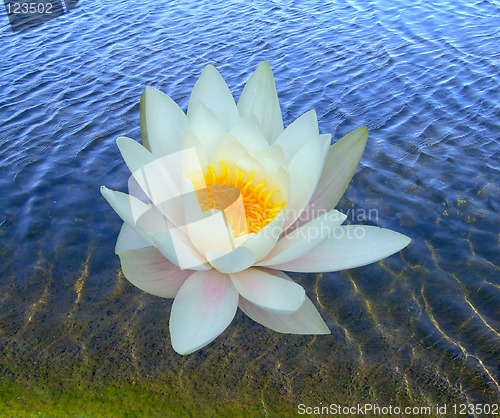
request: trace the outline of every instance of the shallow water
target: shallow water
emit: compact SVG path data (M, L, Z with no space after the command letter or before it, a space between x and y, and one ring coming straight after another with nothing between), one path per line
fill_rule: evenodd
M347 1L344 5L321 1L185 2L183 6L136 0L121 2L82 2L68 14L28 31L13 34L0 6L0 191L0 400L0 413L58 415L82 413L92 416L159 414L220 416L229 412L243 416L282 416L297 413L299 404L432 406L498 402L500 374L499 173L499 5L492 1L425 2ZM305 287L333 334L319 337L282 335L261 327L239 312L227 331L210 345L189 357L179 357L170 347L167 323L172 302L142 293L122 277L114 246L121 222L98 192L101 184L124 191L129 174L113 140L122 134L139 139L139 96L146 85L160 88L184 108L195 81L206 64L215 63L237 98L247 77L262 60L268 60L273 69L286 126L308 109L316 108L321 131L339 138L363 123L370 128L370 138L361 165L338 208L348 214L348 222L373 224L402 232L414 240L406 250L376 264L339 273L291 276Z

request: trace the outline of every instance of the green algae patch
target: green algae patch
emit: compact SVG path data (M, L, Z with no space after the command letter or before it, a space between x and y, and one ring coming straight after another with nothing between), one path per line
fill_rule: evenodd
M161 412L166 416L189 416L182 411L182 407L152 392L137 389L109 387L99 391L75 390L61 392L53 389L28 387L17 384L5 383L0 385L0 416L10 415L18 417L33 417L37 416L52 417L66 416L83 417L107 417L113 415L131 417L146 415L154 415Z
M179 418L192 416L194 410L203 411L203 416L233 416L237 417L252 416L262 416L266 415L259 404L251 408L244 407L236 402L232 402L221 406L206 402L206 404L200 403L200 397L193 397L193 404L184 406L179 399L171 398L133 385L118 387L107 387L100 390L74 390L61 392L53 389L37 387L29 387L25 385L10 383L0 383L0 416L31 417L97 417L136 417L149 416L174 417Z

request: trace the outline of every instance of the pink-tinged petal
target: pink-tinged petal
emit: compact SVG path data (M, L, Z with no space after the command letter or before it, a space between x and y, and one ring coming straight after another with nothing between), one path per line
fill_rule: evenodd
M239 294L252 303L261 308L270 312L277 313L292 313L297 311L303 304L305 297L305 292L303 288L294 282L283 272L257 268L251 268L229 275L232 281Z
M313 304L307 296L302 305L298 311L290 314L286 314L272 313L258 307L241 296L240 295L239 305L240 309L248 316L256 322L277 332L295 334L330 334L330 331Z
M239 113L232 95L225 81L216 68L212 65L207 65L202 72L192 91L189 102L187 114L189 119L192 120L192 111L202 102L224 126L226 131L230 129L235 124L239 118Z
M187 279L180 289L173 303L170 319L170 332L172 344L175 351L183 355L189 354L203 347L212 341L225 330L234 317L238 303L238 293L232 284L228 276L213 270L203 272L195 272Z
M283 150L286 160L290 161L307 142L318 137L319 136L318 123L316 113L314 110L310 110L302 115L285 129L276 140L275 144L280 146Z
M140 126L143 145L157 157L168 155L180 149L180 138L181 132L185 129L188 124L188 119L184 113L172 99L160 91L151 87L147 87L141 96L140 105Z
M124 276L134 285L140 289L152 295L168 298L175 297L178 291L187 278L193 272L188 270L180 270L179 267L169 261L155 248L150 246L143 248L122 252L119 255Z
M215 251L207 252L205 255L211 265L220 272L228 274L238 272L246 269L254 264L256 260L254 253L250 250L244 247L239 247L232 251L227 253L213 252Z
M252 114L257 118L269 143L273 143L283 130L283 122L274 79L269 63L265 61L258 66L247 82L239 99L237 106L241 116L242 117Z
M257 263L258 266L272 266L286 263L300 257L309 252L330 236L335 228L341 225L347 216L338 211L334 210L322 215L313 220L289 234L281 238L266 258Z
M394 254L407 246L412 240L406 236L388 229L371 226L351 225L347 226L341 226L334 229L330 238L326 240L306 254L291 261L273 265L268 267L274 269L298 272L331 272L354 268L373 263Z
M328 152L318 184L311 200L310 204L314 210L329 210L335 207L344 193L355 172L364 151L367 142L368 134L368 130L365 125L351 132L331 146Z
M321 135L305 143L289 163L288 170L290 181L289 201L287 208L287 220L284 228L288 228L300 215L308 203L315 189L320 178L328 147L330 143L331 135Z

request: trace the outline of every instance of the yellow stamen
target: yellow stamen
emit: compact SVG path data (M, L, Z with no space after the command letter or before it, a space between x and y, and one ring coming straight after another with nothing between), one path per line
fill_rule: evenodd
M221 169L217 172L213 165L208 166L203 177L205 187L200 187L200 180L192 179L197 187L197 197L202 210L218 209L224 212L227 221L235 237L250 233L256 233L273 221L283 208L287 202L277 200L281 190L275 188L271 188L266 180L255 181L256 171L248 172L236 166L229 166L224 162L220 162Z

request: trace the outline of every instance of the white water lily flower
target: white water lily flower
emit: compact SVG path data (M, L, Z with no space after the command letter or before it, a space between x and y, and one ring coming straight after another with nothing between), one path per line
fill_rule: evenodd
M193 89L186 114L167 96L154 88L146 88L141 98L141 123L142 145L129 138L121 137L117 141L121 153L132 174L128 195L102 187L100 191L124 222L116 246L125 278L144 291L161 297L174 298L170 320L170 335L174 350L181 354L189 354L208 344L227 328L239 308L253 320L278 332L300 334L329 334L329 330L303 289L281 271L310 272L329 272L363 266L391 255L410 244L409 238L396 232L372 226L340 226L347 217L334 209L352 178L365 147L368 134L367 127L360 127L330 146L331 136L319 134L316 113L312 110L304 114L284 130L274 79L269 64L265 61L252 74L236 104L225 82L213 65L207 65Z

